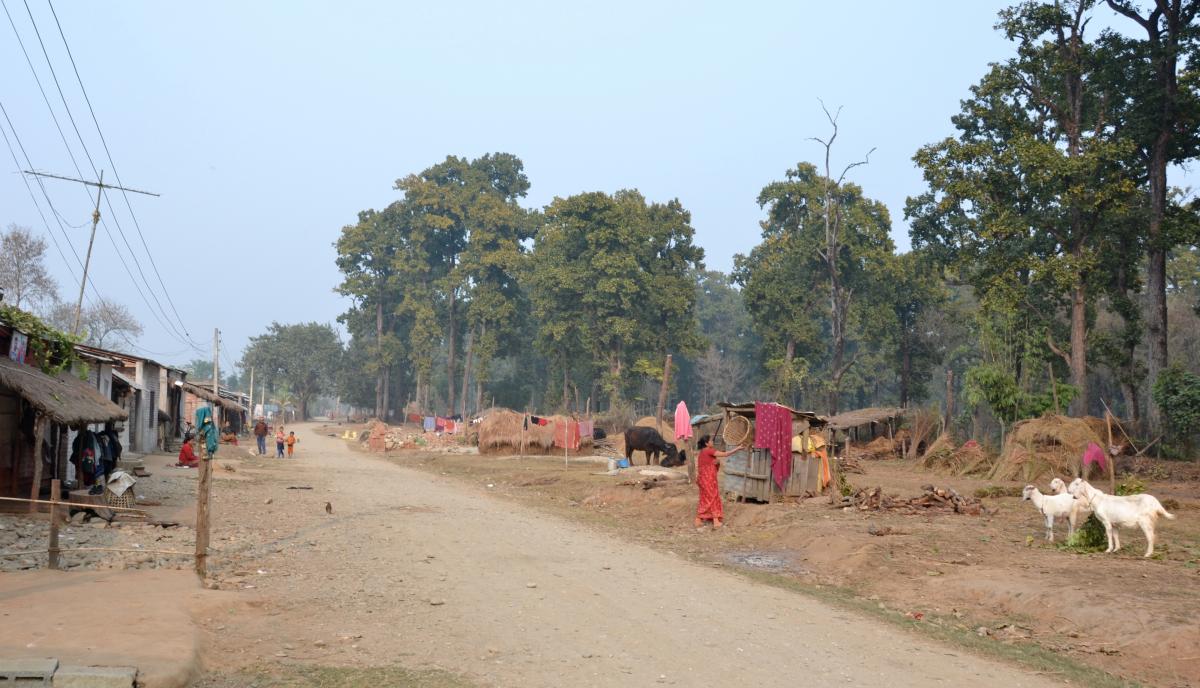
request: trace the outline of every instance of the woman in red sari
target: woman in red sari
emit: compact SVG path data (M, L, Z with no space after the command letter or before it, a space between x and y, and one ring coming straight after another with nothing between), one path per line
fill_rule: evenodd
M697 472L696 481L699 491L699 498L695 522L696 528L701 528L706 521L712 521L714 529L722 527L723 515L723 506L719 492L718 479L719 460L737 452L740 448L730 451L720 452L711 446L711 436L705 435L698 440L699 453L697 460Z
M182 444L176 466L181 467L197 467L199 462L193 450L190 437L185 439L184 443Z

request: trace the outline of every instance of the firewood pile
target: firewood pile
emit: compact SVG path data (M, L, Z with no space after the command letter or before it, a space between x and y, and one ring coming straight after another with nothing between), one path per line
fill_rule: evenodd
M837 459L840 470L844 473L865 474L865 470L863 469L862 465L858 459L852 456L842 456Z
M939 488L932 485L924 485L922 495L906 499L885 494L882 487L863 488L848 497L844 497L838 506L846 508L855 508L861 511L881 511L885 510L908 514L918 514L936 512L957 513L971 515L979 515L983 512L981 503L972 497L961 495L952 488Z

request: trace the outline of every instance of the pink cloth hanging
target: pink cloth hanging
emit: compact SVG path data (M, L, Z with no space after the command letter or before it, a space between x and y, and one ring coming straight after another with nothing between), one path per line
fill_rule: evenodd
M790 410L778 404L755 402L755 448L764 448L770 450L772 475L776 484L781 490L791 473L792 463L791 447L792 431L792 416Z
M1106 459L1102 448L1094 442L1090 442L1085 450L1083 457L1083 467L1086 469L1089 465L1094 463L1098 465L1101 470L1106 470Z
M681 400L678 404L675 411L674 422L675 435L677 439L687 439L693 436L690 420L690 414L685 402Z

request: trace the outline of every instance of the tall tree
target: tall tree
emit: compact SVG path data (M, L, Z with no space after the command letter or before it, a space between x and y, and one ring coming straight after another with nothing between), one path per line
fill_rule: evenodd
M243 367L253 367L269 384L286 386L295 398L301 418L307 419L308 405L320 394L335 388L341 367L342 345L337 333L330 325L313 322L287 325L272 323L264 334L252 338L242 356Z
M1046 345L1064 360L1077 393L1070 410L1077 416L1089 412L1087 349L1088 312L1093 300L1099 259L1115 236L1106 220L1129 203L1135 188L1122 171L1130 147L1114 135L1108 102L1120 98L1101 74L1102 59L1084 34L1093 0L1073 0L1054 4L1028 2L1002 12L999 26L1017 46L1017 56L992 67L954 119L960 137L928 146L915 156L933 193L910 201L914 245L953 244L939 252L963 260L957 267L969 275L978 290L1020 298L1019 305L1036 309L1038 300L1053 313L1052 296L1065 303L1070 344L1065 351L1055 343L1053 322L1045 324Z
M1134 111L1125 133L1137 141L1148 184L1149 210L1147 221L1146 324L1148 331L1147 377L1152 384L1168 364L1168 317L1166 287L1167 256L1174 242L1163 229L1168 209L1168 170L1170 165L1195 156L1200 142L1200 99L1197 92L1197 46L1200 41L1200 28L1196 21L1200 8L1199 0L1151 0L1149 9L1142 9L1136 0L1107 0L1108 6L1137 25L1145 35L1145 40L1126 43L1125 57L1132 67L1126 95ZM1147 419L1155 435L1161 430L1162 418L1152 396L1148 395ZM1185 63L1193 73L1193 77L1180 83L1179 70Z
M46 247L45 240L33 234L29 228L10 223L6 232L0 232L0 289L6 300L18 308L29 310L33 307L55 302L57 298L57 285L48 272L44 263Z

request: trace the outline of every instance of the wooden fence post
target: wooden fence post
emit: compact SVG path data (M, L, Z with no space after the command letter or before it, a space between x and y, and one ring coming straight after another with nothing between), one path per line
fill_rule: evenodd
M212 456L210 455L202 459L200 465L200 473L197 492L196 542L195 553L195 571L202 581L206 576L206 564L210 533L209 528L209 501L212 467Z
M47 418L43 413L38 412L35 417L34 426L33 452L34 472L30 499L35 501L39 499L43 470L42 436L44 432ZM31 503L28 508L31 513L36 512L38 508L36 504Z
M48 567L55 570L59 568L59 531L60 523L58 503L61 499L61 480L56 478L51 481L51 499L53 503L50 508L50 523L48 553Z

